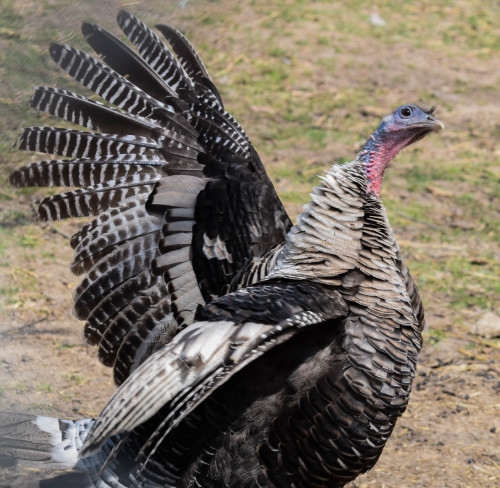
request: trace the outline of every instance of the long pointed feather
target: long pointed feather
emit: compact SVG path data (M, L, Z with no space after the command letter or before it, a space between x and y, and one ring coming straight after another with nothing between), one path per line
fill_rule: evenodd
M212 153L216 157L222 158L225 152L229 152L238 155L245 155L247 152L247 144L233 131L227 126L219 120L215 121L207 114L191 116L189 118L193 125L200 133L200 140L208 152Z
M162 100L168 95L175 96L176 94L142 59L127 46L108 31L94 24L84 22L82 25L82 31L88 43L103 59L111 68L124 77L127 77L132 83L157 100Z
M199 103L192 106L189 113L185 114L190 123L199 131L201 139L205 142L205 146L210 151L214 148L218 147L221 151L230 151L236 154L247 154L250 147L250 143L246 134L236 121L225 111L210 107L207 107L203 104Z
M70 46L53 43L49 48L49 52L54 61L65 71L77 81L97 94L110 103L121 109L138 116L159 122L163 127L172 128L179 127L196 137L197 133L186 121L183 116L175 113L176 109L168 103L163 103L152 97L123 77L92 57Z
M185 36L179 30L167 25L156 25L156 27L165 37L171 46L185 71L192 80L200 82L204 79L211 79L206 68L200 57L195 49Z
M77 81L117 107L145 118L154 118L155 112L159 109L164 108L163 105L114 71L90 56L70 46L53 43L49 48L49 52L54 61L65 71Z
M207 70L196 50L187 38L179 30L167 25L157 25L158 30L163 34L171 46L182 66L190 78L194 81L197 92L218 105L223 109L223 102L218 90L211 80Z
M179 88L183 88L189 92L193 90L193 83L186 75L183 69L177 60L165 46L158 36L154 33L142 22L134 16L123 10L118 13L117 20L119 25L129 39L136 47L143 58L156 73L177 93Z
M58 220L73 217L78 217L96 215L110 207L116 207L122 200L141 193L151 193L155 181L160 177L145 173L147 174L138 174L115 181L109 181L103 184L47 197L43 199L39 206L38 215L41 221Z
M153 169L153 164L162 164L157 162L134 164L112 161L76 160L52 160L50 161L41 161L28 164L12 173L10 177L10 183L16 187L35 186L78 187L93 186L111 180L143 173L153 174L157 170Z
M151 139L140 136L121 136L94 133L51 127L31 127L24 130L15 144L19 149L46 153L74 158L91 159L110 159L124 155L133 155L145 156L152 159L160 159L159 152L162 145Z
M132 116L96 101L91 100L84 97L68 91L49 87L37 87L30 101L30 106L65 120L99 132L153 137L160 128L160 126L136 115Z

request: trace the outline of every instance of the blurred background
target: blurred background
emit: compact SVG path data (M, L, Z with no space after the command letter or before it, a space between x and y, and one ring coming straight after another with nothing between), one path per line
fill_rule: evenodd
M256 0L238 3L231 1L126 1L2 0L0 7L0 373L0 408L71 418L97 415L114 389L109 371L98 363L92 348L83 344L81 323L71 315L71 294L78 281L68 270L71 254L68 238L79 228L81 222L37 223L32 203L52 190L9 188L8 174L19 165L44 158L12 148L23 126L64 124L26 107L34 85L51 85L89 95L54 64L47 51L51 42L68 43L90 53L79 30L82 20L92 20L123 38L115 21L118 10L125 7L150 26L166 22L181 30L198 49L230 113L240 122L253 142L291 215L297 216L322 171L333 163L350 161L381 118L405 102L438 107L435 115L445 123L447 131L427 137L398 156L387 172L381 194L408 265L419 283L427 314L428 329L411 403L374 470L355 481L351 487L497 487L500 483L500 396L500 209L500 2L491 0L345 1Z

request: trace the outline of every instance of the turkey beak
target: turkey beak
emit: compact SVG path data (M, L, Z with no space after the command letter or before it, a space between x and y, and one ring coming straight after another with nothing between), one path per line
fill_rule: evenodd
M439 120L434 118L433 123L434 131L438 132L444 130L445 126L443 122Z
M428 114L425 118L420 124L417 124L421 127L424 127L430 129L428 130L438 132L444 129L445 127L444 123L437 119L432 115Z
M444 125L441 121L436 118L431 114L426 114L425 117L418 121L413 123L410 127L413 129L413 133L412 137L408 140L406 145L410 145L426 136L427 135L432 132L438 132L444 129Z

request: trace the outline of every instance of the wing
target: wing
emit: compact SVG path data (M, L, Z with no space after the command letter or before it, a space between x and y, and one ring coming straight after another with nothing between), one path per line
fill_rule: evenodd
M348 308L338 291L331 287L305 282L271 282L245 288L227 295L206 305L197 316L198 320L178 334L175 338L141 365L116 392L97 420L81 452L82 456L90 455L98 449L107 438L117 433L130 432L150 418L163 407L167 405L168 412L158 428L145 444L141 452L152 446L157 446L169 432L173 429L196 407L237 372L279 344L283 344L302 330L317 326L327 326L336 327L341 335L340 319L347 315Z
M171 27L159 27L171 45L173 52L147 27L132 15L123 11L118 14L118 23L137 50L132 50L110 33L93 24L84 23L82 30L88 42L107 64L66 45L52 44L49 54L59 66L78 82L98 95L103 103L65 90L37 87L30 103L32 107L88 130L48 127L25 128L16 144L21 149L60 156L56 159L32 163L11 174L11 183L16 186L52 186L78 188L45 198L40 202L38 214L41 221L93 216L94 220L84 225L71 239L74 255L72 272L86 275L74 294L74 314L86 322L84 332L88 342L99 346L99 358L105 364L114 368L115 381L119 384L154 351L167 342L193 319L196 307L226 292L235 276L254 258L262 256L282 241L291 223L256 153L242 128L224 109L220 97L197 53L183 35Z

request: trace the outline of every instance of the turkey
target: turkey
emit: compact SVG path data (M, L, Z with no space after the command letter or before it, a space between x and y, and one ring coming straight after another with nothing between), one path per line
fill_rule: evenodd
M84 333L88 343L97 345L99 359L111 368L119 387L97 419L70 421L5 413L0 419L0 452L5 460L33 468L72 469L58 477L42 482L42 486L116 487L341 487L375 465L396 423L408 404L425 318L418 290L404 262L380 198L383 170L401 149L444 127L429 110L408 103L385 117L352 162L329 168L293 226L257 154L242 128L227 111L198 54L182 34L169 26L156 26L171 46L171 51L149 27L122 10L117 21L136 52L96 24L83 23L83 36L106 64L67 45L52 44L49 51L54 61L74 79L100 96L107 104L60 89L37 87L30 106L93 131L34 126L21 132L18 148L64 157L30 164L11 174L12 185L81 187L42 199L38 212L41 220L96 216L70 239L75 255L70 269L85 276L74 295L74 314L85 322Z

